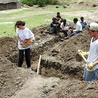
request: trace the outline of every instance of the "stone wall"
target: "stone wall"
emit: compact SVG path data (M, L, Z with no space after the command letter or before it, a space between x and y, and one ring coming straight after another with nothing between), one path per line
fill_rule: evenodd
M0 3L0 10L4 10L13 9L21 8L21 3L19 2L11 2L7 3Z

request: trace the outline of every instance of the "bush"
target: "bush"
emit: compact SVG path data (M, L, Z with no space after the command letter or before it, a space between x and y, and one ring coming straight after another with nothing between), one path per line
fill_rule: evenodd
M38 1L39 0L32 0L34 5L36 5Z
M61 0L19 0L24 4L26 4L30 6L38 4L36 5L39 5L39 7L44 7L44 6L49 4L52 5L59 4L59 1Z
M55 1L57 0L46 0L46 4L55 4Z
M38 3L39 7L44 7L46 4L46 0L38 0Z
M22 3L30 6L33 6L33 0L20 0Z
M38 0L38 2L37 2L40 7L44 7L44 6L49 4L52 5L59 4L59 0Z

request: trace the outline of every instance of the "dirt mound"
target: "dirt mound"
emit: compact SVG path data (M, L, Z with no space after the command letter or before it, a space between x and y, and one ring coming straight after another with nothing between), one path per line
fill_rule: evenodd
M0 38L0 48L1 46L0 51L0 98L10 98L13 94L14 93L21 87L22 87L23 84L28 77L27 76L31 74L26 70L18 69L16 64L10 61L14 60L14 62L18 62L16 61L15 60L15 59L13 55L14 53L17 57L17 40L16 42L15 37L11 38L12 37L3 37L5 38Z
M42 55L42 59L41 64L42 68L41 69L42 74L44 74L48 76L59 76L60 78L60 74L63 74L63 78L65 73L66 74L72 75L72 77L75 76L78 77L76 78L80 77L80 73L82 75L83 68L81 67L81 63L77 62L76 59L76 55L79 49L82 49L84 51L88 51L89 47L90 38L87 34L86 30L83 31L83 32L75 36L71 37L71 38L66 40L61 43L63 44L56 44L58 45L52 48L54 49L52 49L46 53Z

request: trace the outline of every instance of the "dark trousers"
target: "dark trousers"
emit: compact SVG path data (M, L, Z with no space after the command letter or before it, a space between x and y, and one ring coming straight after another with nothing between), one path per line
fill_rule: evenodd
M67 32L69 31L67 30L62 30L62 32L63 32L65 37L69 36L68 35Z
M27 66L27 68L30 68L31 67L30 58L30 47L29 49L21 50L19 50L19 56L18 63L18 67L21 67L23 63L24 59L24 51L25 53L25 58Z

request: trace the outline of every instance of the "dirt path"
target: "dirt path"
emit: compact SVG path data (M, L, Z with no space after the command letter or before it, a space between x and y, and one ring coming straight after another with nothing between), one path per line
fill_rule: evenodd
M46 93L50 91L56 86L58 85L61 80L59 78L53 77L48 78L38 75L35 73L33 73L32 77L28 79L21 89L16 92L15 95L14 95L10 98L42 98L44 95L44 97L47 96L43 93L47 92Z

